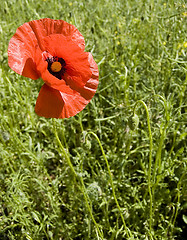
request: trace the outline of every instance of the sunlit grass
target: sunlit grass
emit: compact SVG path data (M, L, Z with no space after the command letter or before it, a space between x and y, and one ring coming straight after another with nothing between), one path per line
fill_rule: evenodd
M186 70L187 50L186 43L187 7L184 1L142 1L131 0L107 1L71 1L47 0L43 1L11 0L3 2L0 11L1 20L0 25L0 84L1 90L0 115L0 239L26 239L31 240L52 239L56 240L83 239L183 239L186 222L186 95L187 74ZM34 111L35 102L39 91L43 83L41 79L36 81L19 76L8 67L7 58L8 42L19 26L28 21L46 17L64 20L75 25L84 36L86 43L86 51L91 51L100 69L100 83L96 95L83 111L76 116L66 120L55 120L38 117ZM64 149L59 145L58 137ZM69 157L71 164L66 161ZM54 125L58 135L55 134Z

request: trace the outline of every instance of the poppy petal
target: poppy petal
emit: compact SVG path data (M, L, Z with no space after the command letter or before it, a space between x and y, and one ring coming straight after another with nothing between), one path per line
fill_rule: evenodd
M80 94L86 99L89 100L93 97L96 92L99 82L99 72L98 67L96 63L93 58L93 57L91 53L88 53L88 60L90 65L90 69L92 73L92 74L91 78L87 81L83 89L80 90Z
M44 84L41 89L39 93L39 95L36 102L35 111L39 116L42 116L48 118L68 118L75 115L82 110L83 110L86 105L87 105L88 101L87 101L77 93L73 94L73 95L61 92L48 86L47 84Z
M91 100L95 93L96 92L99 81L98 82L99 74L98 67L93 58L91 53L84 52L87 59L85 59L85 65L88 64L87 69L88 67L89 75L83 77L84 81L76 82L76 80L72 77L66 73L64 74L63 79L60 80L48 72L47 67L47 62L43 60L43 56L41 50L38 48L36 51L36 55L37 57L35 61L36 61L37 69L40 73L41 71L41 76L45 83L49 86L64 93L70 94L74 94L73 91L76 91L80 93L82 97L86 99L87 100ZM54 51L53 54L57 54ZM78 74L76 75L79 75L79 71Z
M40 77L44 80L45 83L42 87L37 98L35 110L38 115L48 118L68 118L75 115L82 110L83 110L95 94L98 84L99 73L97 65L92 57L91 53L84 52L85 44L83 37L76 27L62 20L54 20L47 18L44 19L36 20L26 23L19 27L9 43L8 50L8 62L10 67L17 73L35 80ZM60 65L57 67L61 70L57 72L53 62L58 62L58 58Z
M37 66L37 70L40 72L41 76L45 83L54 88L58 90L63 92L63 85L64 87L63 79L73 90L80 91L85 92L83 88L88 89L91 83L95 82L93 87L90 87L96 90L98 83L98 78L99 74L97 65L92 57L91 53L85 52L81 50L78 46L71 41L67 41L63 36L59 35L51 35L45 39L45 50L42 54L41 48L37 48L35 61ZM42 57L48 53L53 56L57 56L63 58L66 63L66 71L61 80L58 79L48 72L47 67L47 62ZM93 80L87 81L90 79L97 79L97 81Z
M26 77L29 77L35 80L36 79L40 77L36 69L36 67L33 60L34 57L35 47L37 45L37 41L34 34L30 28L29 24L25 23L17 29L16 33L14 35L11 39L9 43L8 50L8 63L10 67L13 70L17 73Z
M75 42L76 42L77 45L84 50L85 46L85 43L84 38L82 35L75 26L66 22L62 20L55 20L48 18L43 18L45 19L35 20L34 20L30 22L29 23L33 31L34 32L38 42L41 49L42 51L43 49L43 47L42 42L45 37L51 35L56 34L60 34L64 36L68 39L70 39Z
M63 91L59 91L55 89L50 87L46 84L43 85L39 93L39 95L37 99L35 110L38 115L41 116L48 118L68 118L75 115L79 112L85 108L85 107L90 101L96 92L99 81L98 80L99 74L97 65L94 60L91 53L89 53L88 58L88 60L90 64L90 68L92 72L92 76L87 82L83 89L76 89L80 91L74 91L68 86L64 84L64 89L61 90Z
M89 68L90 68L92 74L90 78L87 80L86 84L82 87L80 87L74 84L73 85L71 81L66 81L70 87L71 88L75 90L80 93L81 96L87 100L90 101L96 92L99 82L99 72L97 64L95 62L91 53L87 53L88 55Z
M47 18L38 20L34 20L26 23L19 27L14 35L11 39L9 43L8 50L8 63L10 67L17 73L24 76L34 79L34 80L40 77L40 74L37 72L35 63L34 62L34 57L35 49L38 44L43 50L43 39L47 36L53 34L63 34L66 38L70 39L78 44L80 48L84 50L85 46L84 38L83 37L76 27L62 20L55 20Z
M36 56L35 61L37 66L37 70L41 73L41 76L44 81L48 86L60 91L61 91L68 94L72 94L74 93L73 89L70 88L63 79L61 80L60 80L54 76L49 72L47 68L48 64L47 61L44 61L43 58L42 52L39 47L36 50Z
M68 39L62 35L58 34L54 34L49 36L44 39L45 50L54 56L58 56L59 58L63 58L66 64L65 69L66 67L66 77L68 76L69 80L78 85L83 87L87 81L91 76L91 72L88 60L88 53L83 51L77 44L70 39Z

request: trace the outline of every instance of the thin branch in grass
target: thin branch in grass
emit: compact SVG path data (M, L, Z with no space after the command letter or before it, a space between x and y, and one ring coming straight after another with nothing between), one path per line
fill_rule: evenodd
M55 119L53 119L53 127L55 136L58 143L60 147L68 164L75 178L80 181L81 185L81 190L83 194L87 208L90 214L92 220L96 228L96 231L102 240L104 240L103 235L103 234L100 230L98 225L93 215L92 210L89 204L89 202L90 202L87 194L86 191L84 183L82 176L77 174L74 168L72 163L71 162L70 158L63 146L59 138L56 130Z
M152 162L152 156L153 144L151 128L150 121L149 112L146 104L141 100L137 101L134 107L134 114L135 116L135 111L137 106L139 103L142 104L146 112L147 118L148 131L149 137L149 143L150 141L149 150L149 157L148 174L148 190L150 198L150 215L149 224L150 234L152 231L152 218L153 214L152 209L153 200L152 191L151 174Z
M127 234L128 238L131 237L132 237L132 235L130 231L127 227L124 219L122 211L117 199L114 186L113 180L109 165L108 161L105 154L104 150L100 141L98 137L95 133L91 132L88 132L85 137L89 134L93 135L96 139L98 142L103 156L107 166L108 174L109 172L110 182L112 189L113 196L115 201L120 214L120 216L122 220L126 234Z

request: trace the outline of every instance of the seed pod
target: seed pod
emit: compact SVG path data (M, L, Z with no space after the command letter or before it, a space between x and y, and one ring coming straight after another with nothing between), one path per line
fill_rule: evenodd
M139 119L138 115L134 114L135 115L131 115L128 120L128 124L131 130L134 130L138 127L139 123Z

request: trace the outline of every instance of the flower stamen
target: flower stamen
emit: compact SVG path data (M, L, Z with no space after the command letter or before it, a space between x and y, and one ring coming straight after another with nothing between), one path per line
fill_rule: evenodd
M62 77L64 74L66 70L65 66L66 66L65 60L63 58L59 58L56 56L54 57L47 57L45 61L49 62L48 63L48 70L52 75L56 77L60 80L62 79Z
M60 71L62 68L62 66L60 62L53 62L51 65L51 71L54 72L60 72Z

